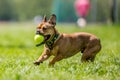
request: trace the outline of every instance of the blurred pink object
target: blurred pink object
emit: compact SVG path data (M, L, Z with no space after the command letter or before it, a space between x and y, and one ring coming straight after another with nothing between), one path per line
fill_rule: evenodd
M74 4L76 11L77 15L82 17L86 17L89 11L90 7L90 1L88 0L76 0L75 2L75 6Z

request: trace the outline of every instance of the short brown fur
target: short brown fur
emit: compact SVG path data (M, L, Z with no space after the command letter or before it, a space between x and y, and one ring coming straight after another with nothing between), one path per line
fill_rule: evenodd
M50 67L51 65L53 66L56 62L61 60L72 56L81 51L82 55L81 61L83 62L94 61L96 55L101 49L101 44L99 38L98 39L95 35L88 33L84 32L80 32L71 34L62 34L57 31L55 27L56 23L56 16L53 14L47 22L46 17L44 17L43 22L37 27L37 31L41 32L39 33L43 35L48 35L49 33L50 37L49 40L51 40L54 34L59 34L59 36L54 42L52 46L52 49L49 48L46 44L47 40L44 45L44 50L42 54L38 59L38 60L35 61L34 64L38 65L47 59L52 55L54 55L54 57L49 63Z

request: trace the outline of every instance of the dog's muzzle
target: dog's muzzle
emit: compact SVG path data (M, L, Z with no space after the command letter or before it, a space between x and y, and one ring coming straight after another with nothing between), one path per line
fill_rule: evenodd
M40 34L42 33L38 30L37 29L36 34Z

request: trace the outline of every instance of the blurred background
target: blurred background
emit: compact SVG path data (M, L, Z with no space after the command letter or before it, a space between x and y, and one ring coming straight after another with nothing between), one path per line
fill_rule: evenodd
M0 21L30 21L34 19L36 20L36 19L40 20L41 18L41 16L45 15L49 16L53 13L57 15L57 21L60 22L76 22L79 17L77 14L76 16L75 3L76 0L30 0L0 0ZM89 13L88 13L86 18L88 22L97 22L110 23L108 22L119 23L120 21L120 5L120 0L89 0L90 2L90 6Z
M0 0L0 80L120 80L120 23L120 0ZM47 67L49 62L49 60L46 61L38 67L33 65L33 62L39 57L43 50L43 45L37 48L35 43L34 38L36 31L37 24L41 21L44 15L45 15L49 18L50 14L56 14L57 18L57 25L56 27L60 33L67 33L82 32L86 32L94 34L101 39L102 49L100 52L96 57L95 63L86 64L82 64L80 60L82 54L78 54L68 59L66 59L57 63L54 68L50 67L52 68ZM80 27L86 27L84 28L78 28ZM88 25L85 24L88 23Z

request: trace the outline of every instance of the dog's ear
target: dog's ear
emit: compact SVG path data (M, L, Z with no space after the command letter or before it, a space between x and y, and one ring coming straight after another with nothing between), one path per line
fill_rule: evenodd
M43 22L47 22L46 14L45 16L44 14L43 21Z
M55 26L56 24L56 15L54 14L53 13L48 21L49 23Z

